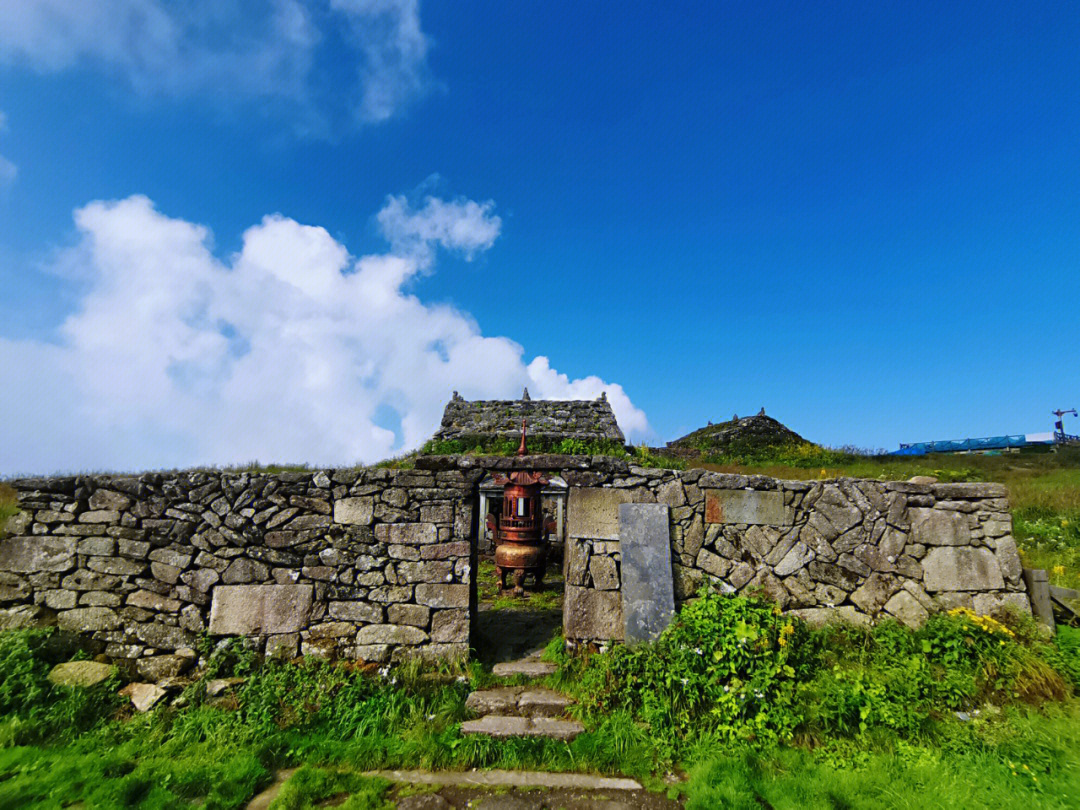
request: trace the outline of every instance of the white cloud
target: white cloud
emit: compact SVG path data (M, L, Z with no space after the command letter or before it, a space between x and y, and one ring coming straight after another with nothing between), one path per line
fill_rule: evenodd
M405 196L389 196L384 207L377 216L381 231L396 252L419 256L425 265L432 259L431 250L434 245L462 252L467 260L491 247L501 230L501 218L493 214L494 202L490 200L483 203L462 199L448 202L431 196L426 197L424 206L417 210L412 208Z
M571 381L566 374L562 374L551 368L549 358L539 355L526 367L534 392L541 399L595 399L605 392L621 428L629 436L642 436L650 431L645 413L633 404L620 384L606 382L594 375Z
M363 94L354 112L361 121L375 122L386 120L409 99L425 93L430 85L426 68L426 56L430 41L420 28L418 0L331 0L331 8L344 14L353 37L364 57L359 72Z
M295 461L331 465L375 460L419 445L435 431L450 393L456 389L469 398L513 398L527 384L535 397L557 398L595 397L605 390L626 432L647 431L646 419L619 386L594 377L571 381L540 356L526 365L521 346L506 337L485 337L470 316L447 306L426 304L401 288L429 262L434 244L468 256L489 246L500 230L490 204L429 199L420 212L380 217L380 221L428 222L423 211L438 211L438 227L401 226L426 234L390 253L353 258L328 232L273 214L245 232L240 251L223 262L211 253L207 228L158 213L149 199L137 196L118 201L92 203L74 213L81 240L57 261L87 289L76 310L61 326L54 342L0 339L0 389L12 393L0 399L0 472L5 474L87 469L138 469L269 461ZM395 412L401 421L386 428L386 412ZM391 197L386 210L401 210Z
M357 121L372 122L387 120L428 89L427 38L421 29L416 0L331 0L330 5L309 0L216 0L212 3L151 0L22 0L0 4L0 62L26 66L45 74L82 66L105 70L124 78L137 92L182 95L204 92L224 100L272 98L296 103L312 118L334 117L335 109L314 109L342 104ZM346 41L347 57L356 61L357 86L321 96L316 89L320 79L315 70L320 47L330 41ZM335 54L325 58L332 63L340 58ZM340 31L343 37L327 36Z

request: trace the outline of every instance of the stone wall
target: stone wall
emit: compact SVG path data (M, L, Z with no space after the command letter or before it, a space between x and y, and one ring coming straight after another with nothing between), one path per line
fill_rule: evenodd
M0 547L0 623L6 626L51 624L88 635L104 654L145 674L165 672L175 663L175 651L193 648L199 636L243 636L268 654L344 656L382 662L410 655L441 657L464 656L468 649L475 534L473 493L481 472L371 469L270 474L195 472L118 477L104 476L12 480L22 512L9 520Z
M670 569L635 573L672 579L675 601L685 601L707 580L728 591L763 592L786 609L814 622L836 615L861 623L889 615L916 626L931 612L963 605L986 614L1007 603L1029 611L1004 487L993 484L920 484L847 479L807 482L646 468L606 457L536 455L522 458L421 457L415 470L370 469L267 474L205 472L12 480L22 512L9 520L0 547L0 627L49 623L88 635L107 656L140 670L164 672L201 636L240 636L267 653L341 656L383 662L410 656L449 657L467 654L475 600L478 484L488 472L536 468L561 475L568 487L564 630L569 641L615 639L623 637L623 555L620 542L619 505L654 502L667 508Z
M806 482L692 471L676 472L629 467L624 475L613 475L584 489L570 489L568 511L566 629L567 639L597 640L622 638L621 558L617 517L619 503L661 503L669 506L672 573L676 601L689 599L706 580L727 591L763 592L787 610L815 623L836 615L860 624L888 615L916 627L931 613L961 606L986 614L1007 603L1030 612L1012 527L1005 487L995 484L921 484L848 479Z

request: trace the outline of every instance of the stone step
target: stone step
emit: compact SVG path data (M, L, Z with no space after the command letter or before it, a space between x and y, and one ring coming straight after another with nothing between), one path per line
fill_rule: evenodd
M472 692L467 699L466 707L477 714L511 715L531 717L557 717L563 714L567 706L574 702L572 699L544 687L522 687L500 687Z
M544 677L552 674L558 669L555 664L530 658L517 661L499 663L494 666L492 672L497 677L510 677L516 675L523 675L527 677L536 678Z
M495 738L520 737L545 737L568 742L584 731L584 727L575 721L545 717L526 717L488 714L480 719L464 722L461 729L463 734L481 734Z

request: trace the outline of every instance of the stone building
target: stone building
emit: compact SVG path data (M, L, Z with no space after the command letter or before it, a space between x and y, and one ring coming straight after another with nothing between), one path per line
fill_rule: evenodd
M532 400L526 387L520 400L488 400L466 401L455 391L451 400L447 403L440 428L433 437L437 441L455 440L473 443L501 439L517 440L520 436L522 419L528 419L528 432L530 439L540 445L553 444L565 439L571 439L586 442L626 442L605 394L594 400Z

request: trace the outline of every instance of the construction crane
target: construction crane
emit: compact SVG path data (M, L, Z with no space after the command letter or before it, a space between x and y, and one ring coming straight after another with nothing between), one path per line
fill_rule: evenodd
M1066 434L1064 429L1063 420L1064 415L1071 413L1074 417L1078 415L1077 410L1074 408L1065 410L1059 409L1051 412L1056 418L1054 436L1055 443L1063 444L1080 442L1080 436L1070 435Z

